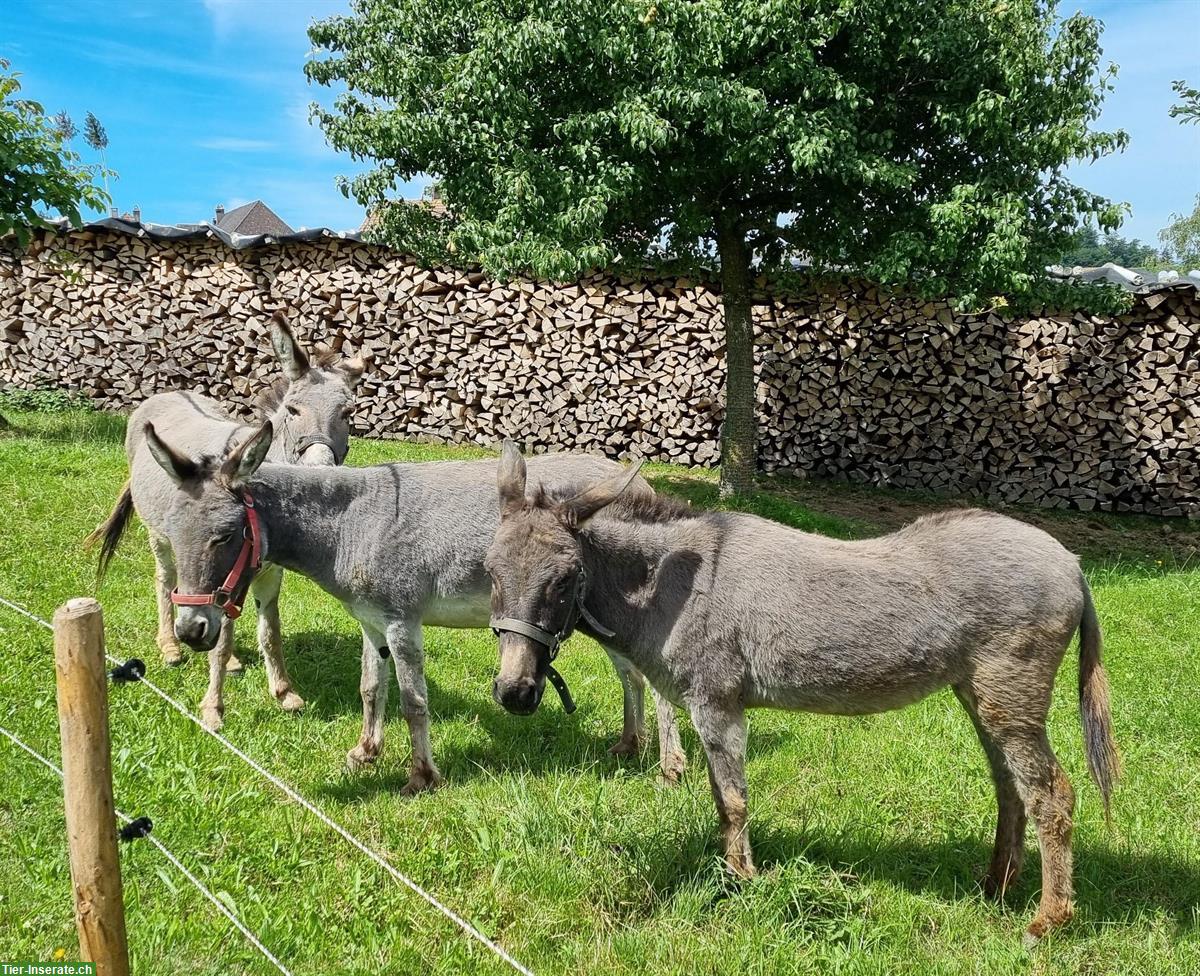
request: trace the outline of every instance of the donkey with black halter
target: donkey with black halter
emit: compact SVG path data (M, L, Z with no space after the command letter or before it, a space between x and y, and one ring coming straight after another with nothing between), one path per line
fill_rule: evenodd
M903 707L949 684L970 715L990 764L1000 806L995 848L984 890L1001 895L1020 870L1027 815L1035 820L1042 856L1042 904L1026 935L1031 942L1072 916L1071 834L1074 793L1047 740L1046 721L1056 672L1075 631L1080 633L1080 701L1088 766L1107 806L1118 768L1097 617L1077 559L1042 530L993 513L966 511L922 518L890 536L855 542L834 541L744 514L696 511L666 498L623 495L637 468L573 493L538 491L527 497L525 461L509 443L498 472L500 525L485 562L493 581L493 625L499 634L500 666L493 693L503 707L523 715L537 709L553 652L579 621L607 629L609 644L642 672L660 694L687 708L705 749L729 867L744 878L755 874L747 827L747 791L744 770L747 707L774 707L838 714L861 714Z
M198 462L168 445L151 424L143 431L148 452L163 472L171 489L163 496L164 532L174 554L179 578L177 632L196 649L211 650L230 613L236 610L259 561L266 560L308 577L341 602L361 626L363 636L360 690L364 712L362 737L346 758L352 769L374 762L382 752L388 684L384 660L392 657L412 744L412 764L405 794L435 787L441 781L430 746L422 625L483 629L489 622L487 576L481 562L498 523L494 460L331 468L263 464L273 440L270 421L222 457ZM558 487L579 484L621 470L615 462L583 455L546 455L530 462L534 475ZM624 687L623 737L611 751L624 754L638 749L645 732L640 708L645 680L622 658L611 655ZM664 705L658 716L663 768L679 768L683 762L673 710ZM640 479L630 490L635 494L654 494Z
M193 458L219 457L255 429L234 421L216 401L198 394L172 392L152 395L132 413L127 428L125 445L131 473L109 518L88 539L101 542L100 571L104 572L135 509L147 527L155 559L158 618L158 645L168 667L186 663L178 642L189 636L174 619L173 605L187 605L189 597L176 591L176 562L165 530L173 484L153 457L143 433L149 427L165 433L187 448ZM263 398L278 434L271 448L272 461L321 466L342 464L348 451L353 394L368 363L360 357L338 361L326 354L311 362L278 312L272 323L272 345L286 377ZM252 587L258 609L258 643L267 674L270 692L286 711L299 711L305 703L294 691L283 660L278 603L283 569L270 564L255 575ZM224 658L230 671L241 671L241 665L233 655L234 623L255 574L246 569L226 582L226 618L220 626L221 652L210 659L210 684L200 710L206 726L219 729L223 719L221 683L211 669ZM237 590L236 609L229 601Z

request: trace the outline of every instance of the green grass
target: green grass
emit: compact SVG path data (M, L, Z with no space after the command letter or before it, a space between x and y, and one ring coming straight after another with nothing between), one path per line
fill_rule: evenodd
M227 684L227 735L542 974L993 973L1200 973L1200 570L1194 557L1197 529L1147 520L1061 516L1042 523L1081 540L1105 631L1116 727L1128 770L1115 801L1115 828L1106 830L1096 790L1085 776L1077 714L1073 652L1058 682L1050 735L1079 793L1075 839L1078 918L1030 955L1019 946L1041 885L1032 836L1026 873L1003 907L983 900L974 882L988 855L995 805L982 754L956 701L944 692L904 711L856 719L757 711L752 717L749 768L753 836L763 876L739 886L721 871L712 803L696 738L684 730L692 767L676 791L657 785L653 754L624 764L605 755L621 724L618 684L599 648L573 638L560 659L580 706L569 718L552 699L531 719L504 715L489 699L495 648L491 633L433 630L426 636L435 752L448 783L440 792L405 801L406 734L392 695L387 748L377 770L350 776L341 765L360 728L358 629L337 605L305 580L289 576L282 603L289 668L309 708L299 717L283 714L267 697L261 665ZM117 805L155 820L155 833L232 906L297 975L501 973L506 969L148 692L135 685L110 689ZM93 565L78 542L107 512L125 476L121 418L82 413L9 413L15 429L0 436L0 593L48 617L67 597L94 592ZM76 954L59 782L0 740L0 959L50 958L59 947ZM256 974L274 971L154 850L136 842L122 851L134 971L145 974ZM204 693L204 661L169 671L156 663L151 558L140 526L127 540L102 590L110 651L150 662L152 679L194 707ZM58 753L50 635L0 607L0 723L52 757ZM925 504L920 498L780 480L745 504L759 513L807 529L851 537L878 531L899 506ZM482 451L357 441L352 463L472 456ZM712 475L651 465L654 483L704 504L716 503ZM253 614L239 623L239 650L251 658Z

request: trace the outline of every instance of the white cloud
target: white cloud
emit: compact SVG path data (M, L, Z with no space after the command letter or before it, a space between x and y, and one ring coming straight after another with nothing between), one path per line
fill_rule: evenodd
M200 140L195 144L200 148L217 151L232 152L261 152L270 151L276 149L276 143L270 141L235 137L215 137Z

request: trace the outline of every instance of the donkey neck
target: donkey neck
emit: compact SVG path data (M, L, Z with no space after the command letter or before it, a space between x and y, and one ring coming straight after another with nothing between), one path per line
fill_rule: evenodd
M245 486L253 496L265 533L264 559L311 578L324 588L336 593L337 554L345 548L346 534L355 521L350 511L356 498L362 496L365 469L316 467L288 464L265 464Z
M654 652L661 646L681 610L697 589L703 590L709 569L704 554L711 528L699 519L688 518L660 523L633 521L599 515L580 532L583 564L589 583L585 600L590 613L617 635L613 640L638 665L654 672Z

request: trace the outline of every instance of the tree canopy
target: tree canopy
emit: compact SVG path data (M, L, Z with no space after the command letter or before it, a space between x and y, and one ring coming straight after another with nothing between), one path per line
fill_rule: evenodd
M1094 225L1086 225L1076 231L1071 248L1056 262L1067 267L1097 267L1109 262L1128 268L1156 268L1162 259L1158 250L1152 245L1147 244L1136 238L1127 238L1115 233L1101 235Z
M1185 81L1179 80L1172 83L1172 89L1181 101L1170 108L1169 115L1174 118L1179 118L1182 123L1200 124L1200 89L1189 87Z
M47 118L40 103L19 97L20 82L7 61L0 59L0 235L13 233L21 244L28 240L28 228L45 225L47 213L58 213L74 224L81 223L80 206L101 210L109 203L107 193L92 183L97 169L83 163L79 155L67 147L60 121Z
M719 265L724 300L729 381L727 427L738 412L741 465L753 448L753 363L749 357L748 275L804 263L819 269L847 268L874 279L956 294L967 302L1032 292L1046 264L1068 249L1075 228L1090 220L1111 231L1122 216L1120 207L1071 183L1064 167L1121 149L1125 135L1092 130L1112 76L1099 68L1099 24L1085 15L1059 20L1054 3L973 0L547 0L535 5L489 0L352 0L352 13L313 24L309 33L319 56L305 67L311 80L347 86L331 110L313 109L332 146L375 165L343 188L375 213L378 238L434 260L476 260L491 272L565 278L615 262ZM446 213L389 200L397 183L424 173L437 177Z

